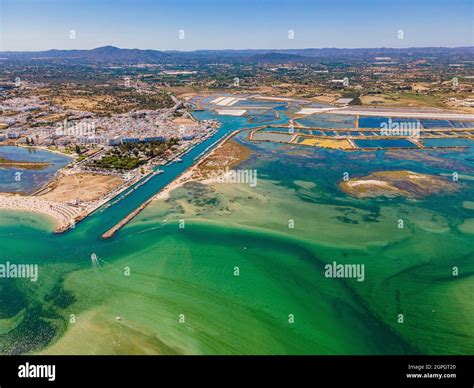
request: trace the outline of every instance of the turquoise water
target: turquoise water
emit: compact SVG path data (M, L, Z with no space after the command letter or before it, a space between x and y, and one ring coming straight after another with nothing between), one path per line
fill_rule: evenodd
M464 153L409 150L399 151L348 152L270 143L253 143L246 140L247 132L238 133L237 140L251 149L253 155L238 168L258 169L259 182L256 188L228 185L213 189L196 183L176 190L170 200L154 203L110 240L101 240L100 235L187 168L206 148L230 131L251 126L245 117L218 116L222 124L218 134L182 157L183 162L164 167L165 173L157 176L114 205L101 209L70 232L59 236L51 234L51 227L43 218L2 211L0 238L3 260L41 265L41 280L36 284L24 281L0 282L0 353L39 352L47 348L50 353L87 354L412 354L468 354L474 350L472 303L473 252L472 227L474 185L469 178L473 170L474 153L470 148ZM460 171L460 191L452 195L432 196L421 201L399 198L356 199L345 194L337 186L346 171L353 177L388 169L409 169L417 172L449 176L454 171ZM366 263L367 279L362 283L347 279L328 279L323 276L323 265L334 260L344 263ZM91 252L100 258L101 268L92 269ZM215 118L213 112L195 112L198 119ZM450 271L456 264L463 275L453 279ZM179 325L176 317L185 312L187 325ZM396 227L398 218L404 218L406 226L402 231ZM288 325L288 313L296 314L296 324ZM401 326L396 320L401 311L407 320ZM186 219L186 229L177 228L180 217ZM131 267L132 277L123 276L123 269ZM288 219L295 220L296 229L288 229ZM233 275L235 265L241 268L240 278ZM69 324L70 314L77 315L77 323ZM283 114L277 123L284 124L288 118Z
M165 172L154 177L115 205L108 207L104 206L82 222L76 226L74 233L89 233L93 230L97 239L103 233L113 226L124 217L171 182L193 164L208 147L214 147L220 139L231 132L242 127L251 128L259 125L254 123L250 123L246 117L218 116L222 124L216 134L199 145L181 157L182 162L160 167ZM212 112L208 111L198 111L193 114L198 120L215 119L216 115ZM271 122L276 124L288 121L287 115L281 114L280 119Z

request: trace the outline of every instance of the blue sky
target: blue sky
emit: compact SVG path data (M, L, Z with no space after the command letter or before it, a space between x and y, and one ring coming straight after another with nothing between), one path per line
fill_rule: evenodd
M210 49L340 47L338 48L381 47L460 46L474 45L473 21L474 17L474 0L466 0L278 0L133 0L0 0L0 51L11 50L84 49L108 45L130 48L148 48L162 50L183 50ZM70 30L75 30L75 39L70 39ZM294 30L294 39L289 39L289 30ZM180 39L179 30L184 30L184 39ZM403 30L403 39L399 39L399 30Z

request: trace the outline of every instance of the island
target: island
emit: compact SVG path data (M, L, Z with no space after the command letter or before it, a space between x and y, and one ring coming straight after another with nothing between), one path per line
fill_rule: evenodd
M448 193L457 191L460 187L458 183L443 177L434 175L422 174L411 171L403 170L397 171L378 171L364 177L358 177L339 182L339 188L347 194L359 198L368 198L384 196L391 197L402 196L417 199L423 198L430 195L441 193Z

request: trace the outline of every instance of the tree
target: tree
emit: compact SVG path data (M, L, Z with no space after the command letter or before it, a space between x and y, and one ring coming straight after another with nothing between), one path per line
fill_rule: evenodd
M79 155L81 154L81 150L79 146L79 145L76 144L75 147L75 152Z

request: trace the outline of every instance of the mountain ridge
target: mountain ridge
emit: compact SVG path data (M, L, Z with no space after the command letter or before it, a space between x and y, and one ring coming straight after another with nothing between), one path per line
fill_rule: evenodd
M292 49L235 49L180 51L174 50L162 51L150 49L122 48L110 45L88 49L73 49L69 50L53 49L42 51L0 51L1 59L24 60L50 59L55 60L83 60L93 62L125 62L134 63L139 62L160 63L165 61L184 60L198 60L203 58L231 60L235 59L244 62L268 63L281 62L310 62L315 58L340 57L354 57L366 55L380 56L418 54L432 55L449 53L474 55L474 46L467 46L450 48L446 47L381 48L314 48Z

